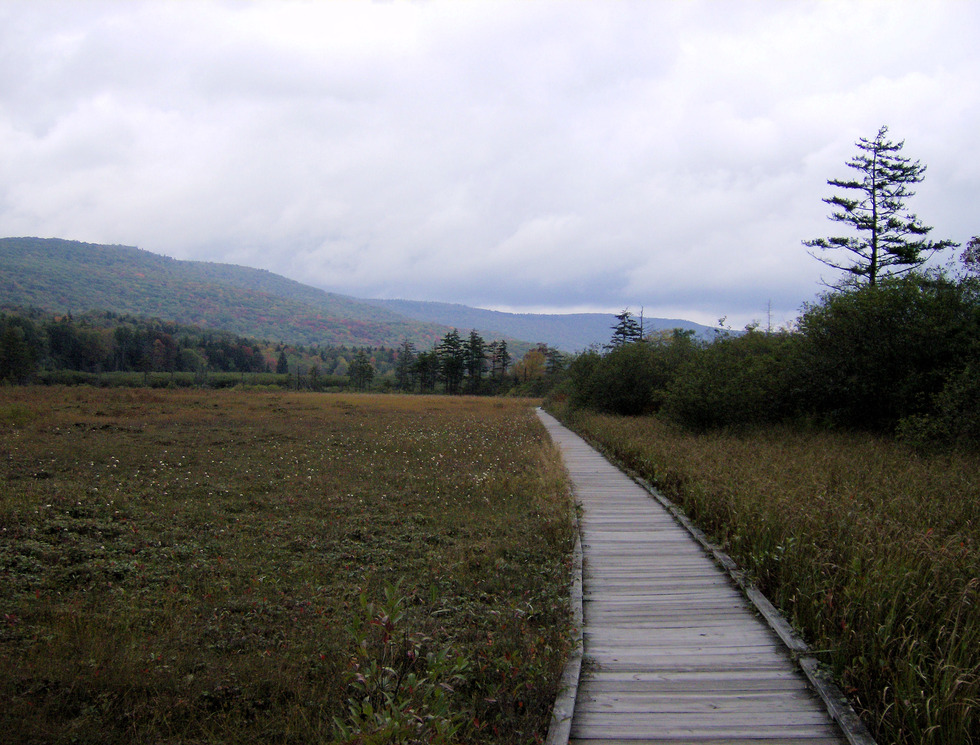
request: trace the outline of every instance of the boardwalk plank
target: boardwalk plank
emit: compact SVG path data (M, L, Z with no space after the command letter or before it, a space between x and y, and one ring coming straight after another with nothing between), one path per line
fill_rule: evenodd
M804 690L791 695L781 692L770 692L753 694L712 692L681 695L675 692L666 695L661 693L644 691L626 694L608 695L594 695L583 697L577 704L579 712L653 714L676 713L704 713L708 714L725 713L777 712L822 713L814 708L810 697Z
M569 741L569 745L661 745L665 742L669 742L675 745L737 745L748 743L755 745L840 745L840 739L835 736L790 737L782 736L766 737L761 735L751 739L709 738L700 738L696 739L671 736L669 740L648 737L632 739L614 738L588 739L574 738Z
M542 419L562 451L582 512L580 527L584 558L584 669L571 726L571 743L598 745L636 745L640 743L691 743L723 745L774 743L820 745L844 742L839 730L791 660L785 646L752 609L730 579L657 502L580 439L543 414Z

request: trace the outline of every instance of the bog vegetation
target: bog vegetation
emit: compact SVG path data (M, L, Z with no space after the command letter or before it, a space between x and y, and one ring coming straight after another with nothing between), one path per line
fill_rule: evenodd
M568 644L568 556L572 543L568 490L560 464L525 401L463 397L323 395L291 392L12 387L0 388L0 537L0 728L9 743L247 742L346 743L424 742L529 743L544 736Z
M980 740L980 458L975 454L914 455L906 445L865 433L804 430L778 425L739 433L718 429L698 434L655 417L628 417L569 410L565 404L557 410L570 425L671 497L749 573L831 669L880 743L966 745Z

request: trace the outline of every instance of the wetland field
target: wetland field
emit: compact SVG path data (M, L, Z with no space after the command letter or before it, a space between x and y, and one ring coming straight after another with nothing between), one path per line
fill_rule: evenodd
M289 392L7 387L0 390L0 727L7 743L362 743L405 742L532 743L544 737L561 670L569 650L568 575L573 537L569 487L559 461L527 400L455 397L346 395Z

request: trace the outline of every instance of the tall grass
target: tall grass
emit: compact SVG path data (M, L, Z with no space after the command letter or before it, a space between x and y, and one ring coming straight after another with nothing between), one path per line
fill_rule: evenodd
M276 742L284 743L433 741L527 743L543 737L568 646L567 567L572 538L568 517L568 489L558 460L526 402L450 398L77 388L0 388L0 737L5 743ZM414 683L393 693L382 681L370 689L385 706L364 717L365 680L381 666Z
M566 412L566 421L678 502L742 567L753 573L761 588L803 634L833 671L880 743L930 743L948 745L980 742L980 457L966 454L922 457L897 444L869 436L772 429L750 435L712 434L697 436L673 428L654 418L623 418Z

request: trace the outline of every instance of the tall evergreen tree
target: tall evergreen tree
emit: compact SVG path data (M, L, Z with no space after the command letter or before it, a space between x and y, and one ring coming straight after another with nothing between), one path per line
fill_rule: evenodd
M828 184L846 190L856 196L836 195L822 200L838 209L830 214L830 220L842 223L857 232L857 236L839 236L802 241L804 245L821 253L810 253L824 264L848 273L852 282L875 286L879 279L905 273L923 264L934 252L959 245L950 240L932 241L925 238L932 228L923 224L918 217L906 210L905 201L915 194L909 187L924 180L925 165L900 155L905 141L895 143L886 139L887 127L882 126L873 140L860 138L856 145L860 152L845 164L859 173L859 179L829 179ZM850 260L834 258L823 252L844 250L853 255Z
M374 378L374 369L369 356L365 349L359 349L350 365L348 374L352 386L357 390L361 391L365 390Z
M415 385L415 369L416 353L414 345L406 339L399 348L395 365L395 385L398 390L405 391L413 390Z
M481 389L486 363L486 343L480 334L473 329L464 345L465 360L467 379L467 387L470 393L478 393Z
M499 384L506 374L511 359L505 339L499 341L491 342L488 346L488 353L490 360L490 375L495 384Z
M618 322L613 328L613 333L609 347L613 349L617 348L625 344L640 340L642 334L640 325L629 310L625 309L619 314L615 316Z
M980 276L980 237L974 235L968 243L966 248L961 256L961 261L968 272L973 275Z
M551 347L546 347L546 374L550 377L555 377L564 371L567 363L565 355L558 349Z
M425 352L419 352L416 357L413 367L417 378L420 392L425 393L432 392L435 388L439 373L439 357L436 349Z
M289 371L288 359L287 358L284 350L280 350L277 361L276 370L276 374L287 374Z
M466 356L462 340L457 330L453 329L444 336L437 348L437 353L439 361L439 371L446 388L446 392L450 394L456 394L460 393L466 365Z

